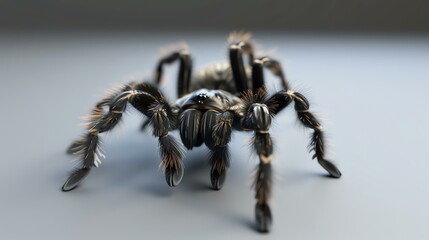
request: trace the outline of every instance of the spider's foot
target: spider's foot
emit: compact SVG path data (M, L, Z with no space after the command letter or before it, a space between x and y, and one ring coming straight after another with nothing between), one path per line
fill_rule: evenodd
M178 168L167 168L165 171L165 177L167 184L171 187L177 186L181 181L183 177L184 173L183 167L181 166Z
M226 171L225 169L220 172L220 173L216 170L212 170L211 173L210 177L211 181L212 187L214 190L220 190L223 186L225 181L226 175Z
M318 161L321 166L329 173L331 177L336 178L340 178L342 175L338 168L332 163L330 161L322 159L319 159Z
M257 227L260 232L269 232L271 228L272 222L272 217L270 209L268 205L266 204L261 204L261 205L257 203L255 207L255 214Z
M87 176L90 171L90 168L84 168L74 171L66 181L62 188L62 191L67 192L72 190L76 188L81 181Z

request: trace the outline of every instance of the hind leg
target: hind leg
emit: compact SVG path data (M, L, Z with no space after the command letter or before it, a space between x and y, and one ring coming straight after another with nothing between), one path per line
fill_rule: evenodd
M171 64L179 60L179 71L177 77L177 94L179 98L189 93L190 91L190 83L192 71L192 59L188 50L184 49L180 49L182 50L173 51L168 54L160 59L157 65L155 72L155 81L158 86L160 85L164 72L164 66ZM150 120L147 120L142 123L141 130L145 130L149 124ZM134 89L140 90L137 85Z
M229 58L233 77L237 92L240 93L244 92L250 89L248 85L249 83L248 78L246 74L246 67L243 60L243 56L246 55L248 56L250 65L251 65L254 59L253 47L251 41L251 34L244 32L233 32L228 39L230 43L229 50Z
M278 77L280 81L281 85L284 90L288 90L289 89L289 85L286 78L279 61L272 59L268 57L262 57L254 60L252 64L252 79L253 91L256 92L261 88L266 88L263 71L265 67L266 68L272 72L272 74Z
M155 79L157 84L161 84L160 83L162 79L164 65L174 63L175 61L179 61L179 70L177 78L177 94L179 98L189 93L189 86L191 77L192 67L192 60L188 50L182 49L183 50L174 51L168 54L164 57L160 59L157 65L155 73Z

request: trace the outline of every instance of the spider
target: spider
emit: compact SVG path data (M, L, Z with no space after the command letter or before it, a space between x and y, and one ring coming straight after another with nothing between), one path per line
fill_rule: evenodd
M219 191L224 184L230 156L228 145L231 139L232 130L253 132L253 150L259 158L254 185L256 196L255 214L257 230L268 233L272 224L272 218L269 201L272 184L272 172L273 144L270 135L270 127L272 119L293 102L299 121L305 126L313 130L310 146L310 151L314 152L313 158L334 178L341 178L341 173L334 164L325 158L324 132L320 123L309 110L309 101L299 92L291 90L279 62L269 57L254 57L253 48L249 33L232 33L229 40L229 63L213 64L198 70L192 78L192 60L188 49L172 51L160 60L156 67L154 83L144 82L132 82L112 91L109 95L96 104L86 122L87 129L83 137L75 141L68 149L68 153L77 154L80 158L80 166L72 171L62 188L63 191L71 191L85 178L93 167L98 167L102 154L99 148L99 134L111 130L117 125L129 104L149 118L142 127L153 126L152 135L158 139L162 166L167 184L171 187L177 186L181 181L184 174L183 158L184 154L183 146L190 150L205 143L210 152L209 162L211 166L210 177L212 188ZM179 98L174 103L168 102L159 88L163 73L164 66L179 61L177 94ZM263 71L266 67L280 80L283 89L271 95L268 94L265 84ZM174 130L179 130L182 144L168 133ZM246 55L248 59L248 64L243 60Z

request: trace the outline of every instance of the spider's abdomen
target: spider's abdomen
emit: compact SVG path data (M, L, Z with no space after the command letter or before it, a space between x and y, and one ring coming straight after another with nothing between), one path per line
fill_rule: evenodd
M196 71L195 75L191 81L190 91L193 91L204 88L209 89L214 89L223 90L232 93L238 93L234 84L233 76L230 64L227 62L219 62L221 63L216 63L208 65ZM251 69L246 67L246 73L249 80L251 73Z

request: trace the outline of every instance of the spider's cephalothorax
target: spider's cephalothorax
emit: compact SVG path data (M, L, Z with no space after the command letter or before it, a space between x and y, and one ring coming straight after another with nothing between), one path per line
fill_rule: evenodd
M129 104L149 118L142 127L152 125L152 135L158 138L161 157L166 180L169 186L179 185L184 173L182 160L184 155L183 146L189 149L205 144L211 152L209 162L211 166L210 178L213 189L220 190L224 182L229 161L229 153L228 144L231 139L232 130L253 132L253 150L259 158L254 186L256 194L255 216L258 230L268 232L272 222L271 213L268 203L272 184L271 175L271 166L273 147L270 131L271 121L279 112L293 102L299 120L304 126L313 130L309 149L314 153L313 157L334 178L342 177L340 171L329 161L325 159L324 136L322 126L309 110L309 103L303 95L290 89L279 62L268 57L255 58L248 33L238 33L230 37L229 63L214 64L197 71L195 77L191 77L192 63L189 51L181 49L173 52L160 60L155 71L155 83L141 82L132 82L122 87L113 90L111 94L97 103L87 121L87 129L84 136L73 143L67 151L80 156L80 166L73 171L63 186L63 191L69 191L76 188L93 167L97 167L100 162L99 134L114 129ZM173 103L168 102L158 87L163 75L163 66L177 61L180 63L178 78L178 99ZM268 69L279 78L283 89L269 96L265 88L263 72L264 67ZM174 130L179 130L182 144L168 133ZM250 64L245 66L242 55L247 53Z

